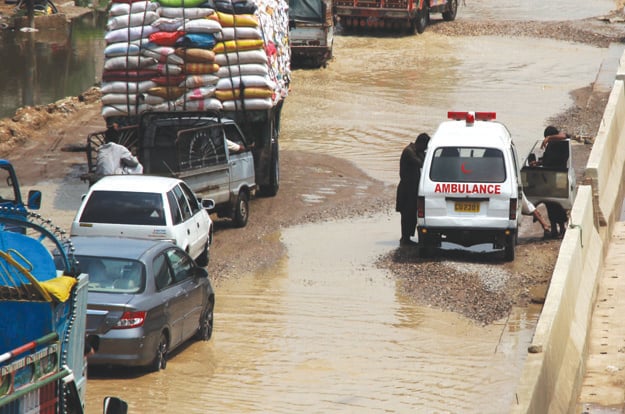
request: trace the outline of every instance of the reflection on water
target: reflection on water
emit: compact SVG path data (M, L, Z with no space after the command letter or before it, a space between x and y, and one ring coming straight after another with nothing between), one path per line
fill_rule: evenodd
M0 117L12 116L20 106L47 104L68 96L76 96L95 84L101 77L103 62L103 23L101 17L88 16L67 25L66 30L44 30L33 33L25 33L18 31L0 31L0 92Z
M502 19L519 20L540 20L544 21L581 19L604 15L617 8L618 0L543 0L461 0L459 2L458 18Z
M319 71L294 70L291 91L283 111L281 141L282 148L307 150L326 153L351 160L373 177L394 184L397 179L397 164L402 148L421 132L433 133L450 110L496 111L498 119L510 129L521 156L525 156L543 131L548 118L572 105L570 91L590 85L594 81L607 49L545 39L489 37L446 37L427 32L418 36L376 38L352 36L335 36L335 58L327 68ZM590 136L595 131L572 131Z

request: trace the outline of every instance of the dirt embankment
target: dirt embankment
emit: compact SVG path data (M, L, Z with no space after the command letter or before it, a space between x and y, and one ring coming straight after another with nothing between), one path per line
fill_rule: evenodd
M246 229L231 229L228 221L216 220L215 253L209 266L214 282L272 264L285 254L278 236L280 228L300 223L350 217L384 210L392 212L395 188L373 180L345 160L308 153L282 151L281 156L282 185L277 197L254 199L252 207L253 215ZM398 248L378 260L377 265L389 269L397 278L403 289L419 303L461 313L479 323L487 324L506 316L512 306L526 306L533 296L540 298L542 294L533 292L547 286L557 258L560 240L543 240L539 225L529 222L521 237L516 260L511 263L504 263L500 256L485 257L450 251L428 260L419 258L414 249ZM22 108L11 118L0 120L0 156L9 157L16 165L24 184L56 179L73 183L86 168L84 153L74 151L84 145L87 134L105 127L100 114L99 90L95 88L78 97L67 98L50 105ZM552 23L530 22L510 25L500 22L467 22L459 21L432 26L431 30L454 36L492 35L549 37L587 43L603 47L605 42L620 41L624 26L614 26L607 35L602 26L592 31L587 21L562 22L569 29L554 31ZM571 92L576 101L573 107L549 121L565 130L597 131L609 95L605 92L594 92L590 86ZM325 202L313 205L305 203L303 195L322 191L331 182L341 182L335 194L325 195ZM574 163L580 178L591 146L580 144L575 147Z

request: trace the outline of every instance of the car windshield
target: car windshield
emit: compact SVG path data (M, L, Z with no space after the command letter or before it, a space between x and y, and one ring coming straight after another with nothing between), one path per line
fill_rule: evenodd
M503 152L495 148L461 147L437 147L433 155L430 176L431 181L444 182L499 183L506 181L506 172Z
M143 264L138 261L129 259L81 256L76 256L78 263L78 269L80 273L87 273L89 276L88 291L93 292L116 293L139 293L143 291L145 287L145 273Z
M166 223L161 195L157 193L112 191L95 191L91 193L80 218L80 222L134 225L165 225Z

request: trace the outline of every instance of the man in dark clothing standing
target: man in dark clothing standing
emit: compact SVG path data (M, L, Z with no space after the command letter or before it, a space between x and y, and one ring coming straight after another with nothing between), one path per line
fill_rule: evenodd
M544 129L544 139L540 147L545 149L541 162L543 166L553 168L566 169L569 157L568 144L564 141L572 137L568 134L560 131L555 127L551 125ZM545 204L551 226L550 238L563 238L568 220L568 214L560 204L552 202L546 202Z
M418 188L426 150L430 137L427 133L421 133L413 143L408 144L403 150L400 159L400 181L397 188L396 205L396 211L400 212L401 216L401 234L400 245L417 245L410 237L414 236L417 222L417 198Z

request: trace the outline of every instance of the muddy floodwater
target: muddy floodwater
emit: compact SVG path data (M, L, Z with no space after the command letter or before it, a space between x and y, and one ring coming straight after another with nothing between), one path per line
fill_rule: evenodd
M508 317L484 327L453 313L414 305L391 275L373 265L377 257L397 247L399 215L382 212L373 216L292 227L275 233L288 252L275 266L227 280L216 286L215 331L209 342L192 342L171 357L166 370L156 373L121 370L91 371L87 389L87 414L100 413L104 395L118 395L130 404L130 413L375 413L500 413L508 411L540 309L534 308L513 309ZM498 119L509 127L523 155L540 136L547 119L573 104L568 92L592 84L607 50L579 44L540 39L489 37L450 38L427 32L420 36L392 37L336 36L333 60L325 70L294 70L292 90L283 111L281 146L285 149L300 149L347 158L375 178L392 185L396 182L399 152L421 132L432 133L450 110L496 111ZM467 0L458 17L497 12L492 18L553 18L557 12L560 19L585 17L606 13L614 6L612 1L583 1L521 2L509 0ZM53 203L44 206L42 213L66 229L87 186L46 183L45 193L53 195Z
M277 266L222 282L216 289L215 332L210 342L193 342L171 358L166 370L158 373L140 373L116 370L92 373L88 386L88 413L99 413L104 395L118 395L129 402L132 413L177 412L257 413L400 412L502 413L508 411L540 309L514 309L508 317L484 328L453 313L415 306L389 274L373 265L377 257L397 247L399 216L393 213L381 213L375 216L292 227L276 233L288 250ZM298 70L293 73L292 91L284 108L281 138L282 148L313 151L347 158L374 177L394 185L400 149L421 131L432 132L449 110L494 110L513 132L521 148L528 148L540 134L547 118L567 108L572 102L568 91L593 83L606 50L588 46L545 40L494 38L446 38L427 33L421 36L393 38L338 36L335 45L335 60L324 70ZM72 200L84 188L63 189Z

